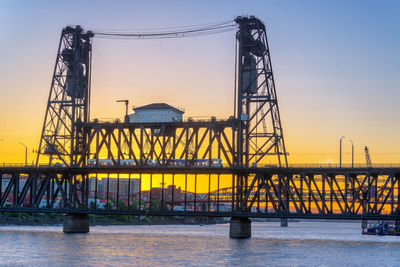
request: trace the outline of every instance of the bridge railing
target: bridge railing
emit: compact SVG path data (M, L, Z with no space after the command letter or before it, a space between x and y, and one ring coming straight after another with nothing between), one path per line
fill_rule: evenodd
M369 166L366 164L348 164L328 163L296 163L294 164L289 164L288 167L291 168L319 168L323 169L324 168L400 168L400 163L381 163L373 164ZM0 163L0 167L36 167L36 164L32 163L25 164L23 163ZM275 164L257 164L257 168L275 168L279 166ZM50 165L48 164L39 164L38 167L59 167L64 165L59 163L55 163ZM227 168L231 167L226 163L222 163L221 167Z
M289 164L288 167L291 168L400 168L400 163L380 163L372 164L368 166L367 164L352 164L344 163L346 164L332 163L297 163L293 164ZM265 164L258 164L257 167L266 168L273 167L277 167L277 165Z
M36 164L32 163L24 164L26 163L0 163L0 167L36 167ZM38 167L45 167L54 166L58 166L57 163L51 165L47 164L39 164Z

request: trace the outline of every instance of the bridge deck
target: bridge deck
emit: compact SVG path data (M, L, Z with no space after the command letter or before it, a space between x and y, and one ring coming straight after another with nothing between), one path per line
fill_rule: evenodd
M400 168L395 167L369 168L340 168L336 167L322 168L292 167L288 168L270 167L253 168L233 167L171 167L153 166L141 167L137 166L123 167L92 167L74 168L41 166L40 167L0 167L0 212L64 213L68 212L102 214L158 215L173 216L202 216L225 217L233 216L252 217L278 217L332 219L400 219Z
M255 168L251 167L215 167L173 166L108 166L86 167L72 167L50 166L42 166L38 167L34 166L0 166L0 173L8 173L15 172L26 173L37 172L44 173L51 172L62 173L66 172L74 174L105 173L119 173L123 174L136 173L149 173L160 174L164 173L175 174L250 174L261 173L278 174L321 173L333 173L337 174L354 173L400 173L400 166L392 167L364 167L366 166L352 168L350 167L338 167L336 166L326 167L259 167Z

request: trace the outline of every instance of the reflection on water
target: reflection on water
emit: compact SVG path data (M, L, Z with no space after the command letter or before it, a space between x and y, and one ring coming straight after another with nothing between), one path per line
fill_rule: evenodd
M255 221L252 225L253 238L244 240L228 239L229 225L181 225L133 226L100 226L92 227L89 234L66 235L62 233L62 227L54 227L4 226L0 227L0 265L18 265L67 266L78 265L82 266L155 265L162 266L191 265L200 266L229 265L252 266L257 265L288 266L346 265L367 266L391 266L400 264L400 237L388 236L362 236L360 223L348 222L314 222L289 222L289 227L281 228L278 222L259 223Z

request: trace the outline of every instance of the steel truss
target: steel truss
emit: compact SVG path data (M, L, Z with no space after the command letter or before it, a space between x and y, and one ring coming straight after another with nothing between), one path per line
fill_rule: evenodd
M39 209L41 203L43 209L56 208L67 208L71 209L78 208L88 208L84 204L87 195L83 193L87 179L81 176L68 173L63 173L59 171L41 171L26 172L22 173L18 172L14 172L7 174L1 174L0 182L7 181L6 187L2 189L2 195L0 199L0 207L3 208L7 207L7 202L10 197L12 198L12 203L11 207L15 208L16 207L27 209ZM62 201L56 206L55 202L57 197L61 197ZM23 187L19 186L23 180ZM42 200L45 200L45 204L43 204Z
M236 35L237 43L237 73L236 77L237 85L237 98L235 103L237 111L236 118L242 122L238 127L237 136L237 164L241 166L249 166L250 162L256 164L263 161L267 155L277 155L278 166L287 166L287 155L284 140L276 92L269 47L264 23L258 19L253 17L237 17L235 20L238 25L238 30Z
M399 169L354 169L342 170L338 169L334 170L314 169L288 169L288 170L276 173L273 172L256 174L248 187L245 198L241 202L249 211L253 206L260 210L260 203L264 208L265 212L294 214L340 214L347 215L366 214L370 215L399 214L400 173Z
M219 211L220 203L229 204L231 213L265 216L290 213L294 210L299 214L322 214L335 213L333 206L327 210L325 203L328 192L332 203L344 194L348 198L347 188L343 193L333 176L323 176L322 181L323 188L318 188L315 181L305 174L284 174L285 169L263 170L257 167L257 163L265 163L266 156L277 156L277 167L287 166L287 158L265 25L256 17L236 17L237 32L235 112L233 117L228 121L151 123L109 123L89 122L91 51L92 32L85 32L79 27L67 27L62 31L38 153L37 164L43 154L49 155L50 165L56 161L67 168L32 169L25 171L2 171L2 181L11 174L0 200L0 209L19 209L53 211L78 210L89 212L123 212L119 207L120 197L127 201L129 212L144 213L166 212L175 215L174 205L184 203L184 211L189 213L188 206L194 206L193 214L205 212L227 216L227 211ZM95 181L94 202L97 206L97 187L101 170L108 175L115 175L117 180L117 192L110 192L110 178L107 178L106 209L91 209L89 199L93 195L89 189L93 187L90 181ZM132 175L140 174L140 185L144 174L151 187L146 193L141 189L132 195L130 190L124 195L120 195L120 177L123 173L129 175L129 189ZM224 168L196 169L195 162L200 159L208 160L210 166L213 159L223 160ZM178 199L174 187L175 175L184 175L184 186ZM153 192L153 175L162 175L161 189ZM313 189L323 192L324 205L322 210ZM197 187L198 180L208 185L208 191L199 193ZM99 159L109 159L112 166L99 167ZM135 161L133 166L124 167L123 163L126 159ZM158 207L154 207L153 197L160 192ZM185 166L174 166L174 160L184 160ZM93 168L87 168L89 159L97 161ZM164 178L172 174L172 183L165 183ZM231 175L222 185L220 180L223 175ZM138 203L136 210L130 209L132 200ZM217 179L217 189L210 187L213 179ZM110 198L115 198L116 207L109 206ZM310 201L308 206L303 204L306 193ZM326 191L326 181L332 184L331 191ZM190 190L186 185L194 181L195 188ZM301 186L293 191L291 185ZM360 207L352 212L359 214ZM253 213L255 202L258 210ZM20 188L22 179L25 184ZM172 185L172 189L164 186ZM201 205L198 211L197 204ZM338 187L335 192L334 185Z
M236 57L237 70L235 79L237 83L236 87L234 119L239 122L234 128L232 135L232 149L229 163L239 166L247 166L261 162L269 155L277 155L279 166L287 164L286 153L276 94L275 85L265 27L261 21L254 17L237 17L235 20L238 25L237 40L238 51ZM43 155L49 155L50 163L54 160L67 166L77 165L84 165L84 161L80 156L89 154L84 145L84 130L78 125L89 122L91 58L91 39L94 35L91 31L85 32L79 26L64 28L61 35L53 77L38 151L37 164Z
M195 159L208 159L210 163L212 159L220 159L228 166L235 164L235 152L233 135L236 124L235 120L227 121L203 122L152 123L129 123L125 124L117 123L91 123L83 124L85 154L81 154L80 161L76 163L79 166L85 166L88 158L97 159L112 159L112 165L121 166L123 159L133 159L135 162L134 166L145 166L150 165L150 160L157 160L157 165L164 166L170 166L173 159L185 159L185 165L193 166Z
M237 44L237 56L236 61L237 71L235 79L237 91L235 101L235 117L240 121L236 133L236 158L238 166L248 166L251 164L255 167L265 159L267 155L276 155L278 167L287 166L287 155L284 140L276 92L269 47L264 23L255 17L237 17L235 20L238 25L238 30L236 34ZM237 210L245 211L247 208L242 201L246 199L248 191L247 184L252 180L246 175L242 176L237 176L236 205Z
M139 167L79 168L0 168L0 185L5 185L0 190L0 211L49 212L77 212L110 214L185 215L229 216L268 217L329 218L357 219L362 218L385 218L400 219L400 169L283 169L279 168L261 169L252 169L214 168L210 170L190 167L173 168L173 173L166 167ZM235 191L239 185L235 183L235 175L249 174L249 182L245 196L238 200ZM140 188L128 188L126 192L119 191L120 187L111 187L110 176L119 183L129 180L129 186L135 178ZM107 189L101 198L98 186L101 174L106 175ZM90 203L97 203L100 198L108 203L102 209ZM156 174L162 178L161 186L154 183ZM197 189L199 184L208 185L208 189ZM145 191L141 186L145 184L151 184ZM187 184L194 184L191 190ZM179 210L173 207L181 206ZM126 178L119 178L126 174Z
M82 150L82 135L80 129L76 127L76 122L87 122L89 118L90 84L91 45L92 31L85 32L78 26L74 27L67 27L62 30L48 101L45 116L37 157L37 165L40 160L43 164L43 157L48 155L49 163L56 161L69 166L75 163Z

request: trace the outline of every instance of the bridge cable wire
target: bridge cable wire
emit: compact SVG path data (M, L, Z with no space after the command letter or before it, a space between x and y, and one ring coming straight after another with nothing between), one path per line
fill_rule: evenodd
M191 28L185 27L179 30L171 31L173 30L165 31L158 31L150 32L146 31L130 32L101 31L95 31L95 38L106 39L128 39L132 40L155 39L180 38L187 37L191 37L215 34L227 32L236 29L236 24L232 24L232 21L226 22L204 26Z
M211 23L207 23L188 25L184 26L166 27L150 28L140 29L112 29L114 30L108 29L95 29L91 30L94 32L98 32L125 33L129 33L134 32L141 33L145 33L148 31L154 32L171 31L179 31L196 28L201 28L219 26L224 25L235 22L232 19L227 21L223 21ZM75 27L78 25L70 25L69 26Z

